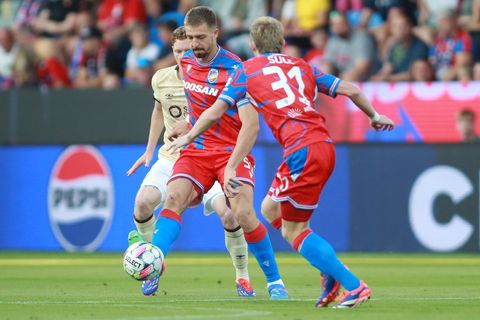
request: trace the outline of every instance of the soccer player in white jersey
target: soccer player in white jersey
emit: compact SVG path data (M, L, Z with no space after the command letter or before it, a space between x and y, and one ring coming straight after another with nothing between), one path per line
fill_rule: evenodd
M154 164L143 181L136 197L134 212L134 221L138 231L132 231L129 235L129 244L138 241L139 237L151 242L156 220L153 214L154 210L165 202L166 196L167 182L171 174L173 166L179 154L173 154L165 150L168 143L167 137L173 132L176 124L181 120L185 120L187 113L187 103L180 75L181 69L177 65L156 71L152 79L152 88L154 92L155 105L152 114L148 141L145 153L139 158L127 172L128 176L132 175L141 165L149 166L154 155L154 151L163 128L165 128L164 145L159 149L158 160ZM225 230L225 244L231 256L236 273L236 286L239 296L254 296L255 294L249 282L247 244L244 238L243 231L226 205L225 196L218 182L203 196L204 214L208 215L215 211L221 220ZM190 49L190 43L186 37L184 28L180 27L174 31L172 38L172 45L175 59L177 64L185 52ZM142 285L142 291L144 295L154 295L158 288L158 278L145 281Z

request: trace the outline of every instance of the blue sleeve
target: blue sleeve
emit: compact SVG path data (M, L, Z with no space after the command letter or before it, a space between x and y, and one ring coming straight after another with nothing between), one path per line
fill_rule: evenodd
M336 97L336 92L338 87L342 80L332 75L323 73L315 67L313 67L313 71L314 75L316 81L317 89L319 92L332 97Z
M226 102L231 106L241 99L245 97L246 93L246 76L240 63L235 65L237 66L230 71L229 71L226 85L218 98Z

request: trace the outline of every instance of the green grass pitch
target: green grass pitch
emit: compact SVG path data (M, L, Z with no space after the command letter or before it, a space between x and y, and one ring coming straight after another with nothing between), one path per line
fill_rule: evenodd
M0 252L0 319L138 319L142 320L155 319L333 319L379 320L392 319L407 320L450 319L480 319L480 257L476 255L359 254L341 254L341 258L353 271L366 280L372 290L372 299L359 308L347 310L315 309L313 304L319 293L319 274L297 254L278 254L278 263L291 297L290 301L269 301L263 276L254 259L250 257L250 270L252 283L257 293L256 298L242 298L235 295L233 267L227 254L173 253L168 257L166 274L162 277L159 295L152 297L143 297L140 291L140 283L128 277L121 267L122 257L121 253L97 254L39 253L22 253Z

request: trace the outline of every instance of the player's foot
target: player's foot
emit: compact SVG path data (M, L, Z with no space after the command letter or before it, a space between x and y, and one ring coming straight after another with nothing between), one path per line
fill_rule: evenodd
M238 278L240 279L236 280L236 286L237 292L239 296L249 297L253 297L256 295L249 281L243 278Z
M344 290L338 301L338 304L333 308L353 308L366 301L370 299L371 295L371 291L367 285L362 281L358 289L350 291Z
M321 276L321 285L323 289L323 291L321 295L315 304L315 307L326 307L332 302L336 299L339 293L340 285L341 284L332 277L326 274L322 273Z
M285 300L289 298L288 293L284 285L282 284L273 284L269 286L268 287L268 291L270 296L270 300Z
M128 244L129 246L137 242L145 242L145 240L141 234L136 230L133 230L129 232L128 237Z
M151 279L143 281L142 286L142 293L146 296L150 296L155 295L156 291L157 292L159 285L159 281L160 275L159 275Z

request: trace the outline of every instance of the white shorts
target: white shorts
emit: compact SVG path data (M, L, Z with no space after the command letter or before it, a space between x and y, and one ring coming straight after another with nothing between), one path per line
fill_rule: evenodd
M153 165L145 177L140 187L147 186L152 186L159 190L161 194L161 201L156 209L162 206L166 198L167 192L167 183L172 172L174 163L173 161L160 157ZM223 190L217 180L212 187L203 197L202 202L204 206L204 215L207 216L216 211L213 208L213 202L216 198L220 196L224 196Z

